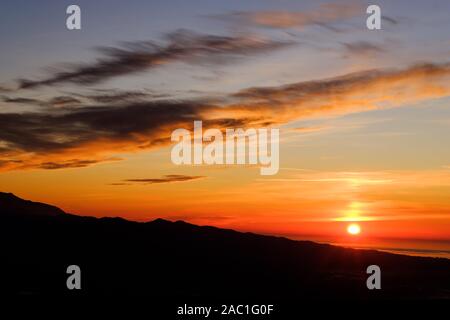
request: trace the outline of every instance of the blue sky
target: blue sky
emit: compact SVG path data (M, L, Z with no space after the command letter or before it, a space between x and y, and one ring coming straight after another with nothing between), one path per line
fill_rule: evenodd
M234 68L227 67L230 80L217 83L221 90L234 90L241 86L260 84L267 85L338 74L345 70L358 67L358 63L363 67L397 66L428 59L444 59L448 53L448 31L450 27L448 16L450 5L447 1L388 1L380 2L382 13L397 20L398 24L383 23L383 31L371 32L365 29L365 14L362 7L361 14L336 25L352 32L333 33L316 26L283 30L274 30L237 25L212 18L212 16L239 11L284 10L292 12L317 8L319 2L315 1L85 1L76 1L82 9L83 30L72 33L65 29L65 9L71 1L2 1L0 39L3 45L0 61L0 84L22 76L37 77L42 75L43 70L58 63L69 62L74 63L94 60L98 54L92 49L99 46L113 46L122 41L160 39L165 34L181 28L216 34L229 34L233 32L252 32L271 36L281 39L290 39L300 42L298 48L280 52L255 61L251 60ZM342 58L342 43L365 41L374 42L386 48L386 52L374 60L360 57ZM201 76L213 76L224 70L217 67L213 70L200 69L184 71L182 66L182 78L173 79L168 72L157 73L158 80L145 78L152 85L156 85L156 81L168 83L178 89L186 86L187 81L196 89L203 85L191 77L193 71ZM252 75L256 66L260 74ZM295 37L289 36L286 32L293 33Z

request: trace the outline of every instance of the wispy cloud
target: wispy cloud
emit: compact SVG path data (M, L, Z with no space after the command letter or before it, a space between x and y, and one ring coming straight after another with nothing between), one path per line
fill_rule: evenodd
M18 96L12 97L5 96L1 96L3 102L10 104L21 105L44 107L54 107L71 106L80 104L81 102L80 100L72 96L57 96L52 98L48 100L43 100L37 99Z
M58 96L51 99L46 104L52 107L60 107L76 105L80 104L81 102L79 99L72 96Z
M185 30L181 30L167 35L163 44L153 41L128 42L119 47L102 47L98 49L101 55L94 63L70 66L63 70L56 70L47 78L40 80L20 79L19 84L20 89L33 88L44 85L54 85L62 83L72 83L80 85L86 85L95 84L115 77L133 74L176 62L195 63L222 63L233 57L243 56L267 52L285 47L293 44L293 42L284 42L271 40L255 36L223 36L200 34Z
M0 85L0 93L5 93L13 91L14 89L10 87L6 86Z
M165 175L161 178L147 178L129 179L123 180L124 181L120 183L116 183L113 185L134 184L157 184L166 183L183 182L201 179L206 178L205 176L197 176L179 175L173 174L171 175Z
M399 22L398 20L388 16L384 15L383 14L381 18L383 18L381 19L393 25L397 25Z
M342 21L360 15L363 10L362 5L355 2L349 3L329 3L321 4L315 8L303 11L257 11L253 12L243 11L238 11L223 15L215 15L216 18L246 25L251 25L260 27L275 28L301 28L314 25L332 28L331 24Z
M376 56L385 52L385 49L380 45L373 43L372 43L365 41L355 41L357 42L342 43L342 44L344 51L344 56L348 57L359 56L363 56L367 57L372 56Z
M82 95L80 94L79 96L88 100L94 103L107 104L115 103L116 104L120 102L124 103L129 102L143 101L151 99L170 98L169 94L154 92L150 90L140 90L142 91L135 90L131 91L123 90L97 90L95 94Z
M34 105L35 104L39 104L42 102L39 100L30 98L20 97L15 97L13 98L5 96L2 96L3 103L4 102L9 103Z
M43 169L52 170L59 169L76 168L80 168L85 167L102 162L118 161L123 159L117 158L109 158L105 159L98 159L92 160L86 159L80 160L82 159L75 159L67 160L59 162L44 162L39 165L39 168Z
M282 86L272 87L256 87L243 90L233 95L240 101L232 107L227 109L231 112L238 113L243 117L249 117L257 111L258 115L266 121L285 122L297 119L346 114L356 112L395 107L424 100L447 96L450 94L450 86L448 82L450 75L450 63L442 64L426 64L416 65L405 69L383 70L370 70L327 79L294 83Z
M332 127L330 126L310 126L308 127L298 127L291 129L292 131L297 132L304 134L315 133L325 131L332 129Z

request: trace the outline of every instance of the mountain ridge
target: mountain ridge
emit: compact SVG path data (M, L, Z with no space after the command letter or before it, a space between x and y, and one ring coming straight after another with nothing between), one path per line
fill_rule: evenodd
M433 298L450 299L450 259L406 256L370 250L358 250L305 241L297 241L286 238L247 233L207 226L199 226L182 221L173 222L160 218L147 222L138 222L117 218L98 218L73 215L68 213L52 215L31 212L42 208L49 211L48 205L24 200L10 194L0 194L0 212L4 209L5 198L20 204L17 208L23 209L28 204L27 210L5 215L0 214L0 241L8 244L4 250L0 273L7 275L0 292L43 294L69 294L65 286L67 265L78 264L84 273L82 293L94 295L127 295L197 297L246 297L285 298L300 297L306 299L393 299L399 297L403 299ZM368 290L366 286L367 267L374 264L380 266L382 271L382 290Z
M173 221L159 217L148 221L137 221L131 220L121 217L107 216L101 217L87 216L68 213L56 206L40 202L23 199L13 193L7 192L0 192L0 205L2 205L0 212L4 210L4 201L9 199L15 202L19 202L24 206L28 205L33 206L31 210L54 210L53 214L39 214L39 211L31 213L32 214L38 213L37 216L54 216L63 214L66 217L71 217L83 219L91 219L101 221L113 221L129 223L131 224L158 225L170 227L176 226L190 228L198 230L211 230L223 232L235 233L245 235L252 235L260 237L266 237L276 239L281 239L298 243L307 243L322 246L326 246L354 250L378 252L385 254L402 255L397 253L389 253L373 249L357 249L322 243L309 240L295 240L284 236L268 235L259 234L254 232L245 232L227 228L220 228L215 226L205 225L198 225L182 220ZM419 256L416 258L446 259L439 257L424 257Z
M4 192L0 192L0 200L1 212L9 214L18 214L16 213L25 214L33 214L50 216L54 216L62 214L66 214L63 210L55 206L44 203L27 200L21 198L11 193Z

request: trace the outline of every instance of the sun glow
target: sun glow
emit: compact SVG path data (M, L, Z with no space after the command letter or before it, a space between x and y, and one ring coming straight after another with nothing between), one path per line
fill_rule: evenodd
M347 230L348 233L352 235L356 235L360 234L361 230L360 226L357 224L353 223L353 224L348 225Z
M376 218L368 216L367 214L368 210L368 206L367 204L363 202L354 201L349 204L347 208L341 211L340 214L341 216L334 219L334 221L356 222L357 221L368 221L375 220Z

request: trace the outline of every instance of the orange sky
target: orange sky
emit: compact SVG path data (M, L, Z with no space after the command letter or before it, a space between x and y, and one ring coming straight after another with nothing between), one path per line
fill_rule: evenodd
M54 204L71 213L98 216L118 216L141 221L163 218L298 238L324 239L334 243L351 243L355 246L381 244L386 239L427 240L431 248L450 250L450 66L448 48L448 10L436 10L427 18L420 15L428 9L414 3L406 13L397 3L383 6L391 20L383 22L383 30L373 32L360 25L365 12L357 2L318 5L314 2L292 2L282 10L259 0L251 10L231 1L206 8L188 8L175 19L159 14L144 23L156 22L145 27L129 24L113 35L94 28L78 34L44 28L38 30L24 19L23 34L18 30L17 39L0 32L4 46L0 64L0 191L12 192L23 198ZM177 166L170 161L171 132L178 128L192 129L194 120L202 120L205 127L223 129L231 127L280 128L280 170L275 176L260 176L259 166ZM140 13L131 11L149 4L142 2L129 12L112 4L107 9L134 20ZM361 235L351 237L346 231L346 225L356 221L362 227ZM42 54L42 47L48 48L48 54ZM90 49L106 44L102 50Z

